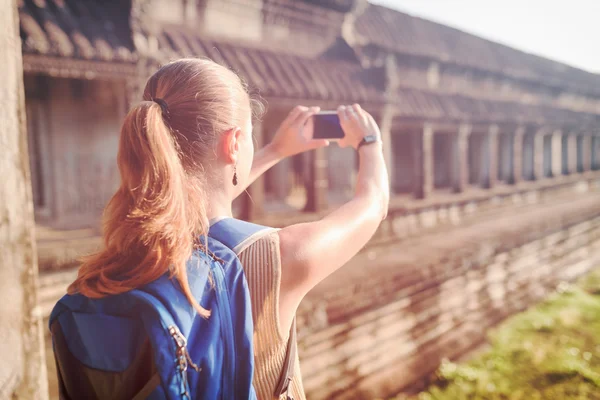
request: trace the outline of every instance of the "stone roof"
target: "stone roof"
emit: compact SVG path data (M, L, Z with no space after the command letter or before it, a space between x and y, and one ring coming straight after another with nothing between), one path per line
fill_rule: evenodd
M357 18L355 27L364 45L375 45L399 53L422 56L442 61L507 75L516 78L530 80L551 86L564 87L583 92L592 92L600 95L600 75L595 74L554 61L517 50L450 27L416 17L381 6L369 5L365 11Z
M395 100L398 106L397 111L399 117L407 117L460 121L487 122L496 122L501 123L505 122L529 124L540 124L575 125L581 129L592 128L597 129L600 125L600 115L580 112L547 106L504 101L496 101L455 94L443 94L431 91L402 87L397 90Z
M384 96L380 83L364 71L360 64L347 61L321 58L313 59L271 51L267 49L248 47L225 41L216 41L201 37L187 30L174 27L167 27L157 36L160 59L169 59L188 56L207 57L230 67L244 78L250 86L260 91L261 95L291 99L335 100L373 102L383 102Z
M556 123L599 126L600 122L596 115L543 106L503 101L495 101L408 87L400 87L392 93L385 93L386 67L365 68L360 65L349 46L341 46L339 38L328 51L317 57L307 57L293 54L293 50L283 53L258 44L242 45L231 41L210 39L184 27L168 25L150 33L136 27L135 33L157 38L157 58L162 61L185 56L207 57L231 67L265 97L284 99L339 102L383 103L387 100L397 104L398 114L406 117L482 121L507 121L527 123ZM134 61L149 49L135 48L132 37L133 33L129 22L131 2L118 0L19 0L20 29L23 46L25 71L42 72L50 67L57 71L54 75L95 77L88 70L96 70L96 76L119 76L136 74ZM370 5L355 23L357 31L367 42L396 52L420 55L487 70L508 73L520 78L541 80L545 84L594 86L594 82L600 82L600 77L568 66L528 54L440 25L382 7ZM311 7L308 3L295 3L297 8Z
M355 4L357 0L302 0L305 2L320 7L332 9L341 12L348 12L352 9Z
M24 54L36 55L94 61L113 62L131 62L135 60L135 55L128 22L130 2L117 0L19 0L18 4L20 23L20 31Z

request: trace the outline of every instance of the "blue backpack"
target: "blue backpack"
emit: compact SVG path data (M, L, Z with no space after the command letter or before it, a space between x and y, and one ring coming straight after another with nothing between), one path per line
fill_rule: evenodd
M65 295L56 304L51 314L49 324L52 335L61 399L135 399L257 399L252 385L253 369L253 329L249 292L241 264L234 251L253 239L264 227L229 218L212 225L207 241L211 256L197 250L187 263L190 288L202 306L212 312L208 319L199 316L175 281L166 275L140 288L121 294L93 300L80 295Z

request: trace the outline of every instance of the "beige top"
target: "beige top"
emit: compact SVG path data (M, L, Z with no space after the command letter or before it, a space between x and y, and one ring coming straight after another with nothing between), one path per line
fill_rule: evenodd
M281 263L279 241L279 237L275 229L266 232L250 245L237 251L245 272L249 287L252 305L252 312L254 327L254 336L255 370L253 383L259 400L270 400L274 398L274 392L282 371L285 358L289 327L279 327L279 297L281 278ZM289 393L296 400L305 400L305 396L301 378L299 360L296 351L296 356L294 374Z

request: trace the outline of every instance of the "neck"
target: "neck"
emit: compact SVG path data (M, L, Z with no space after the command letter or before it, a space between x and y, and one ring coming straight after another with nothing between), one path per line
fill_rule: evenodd
M220 190L216 190L210 190L207 194L206 200L208 205L207 214L208 219L211 220L218 217L232 217L232 208L231 195L222 189Z

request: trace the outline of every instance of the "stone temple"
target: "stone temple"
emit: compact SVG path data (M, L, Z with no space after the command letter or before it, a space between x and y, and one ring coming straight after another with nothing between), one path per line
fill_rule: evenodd
M26 124L39 270L39 312L44 318L75 275L78 257L100 246L100 220L103 207L119 184L116 158L119 129L128 107L141 99L140 92L149 74L160 64L177 57L207 57L231 67L269 104L264 118L254 124L258 144L267 142L289 110L299 103L333 110L340 104L359 103L376 118L382 130L393 195L388 216L370 244L346 266L308 295L298 311L299 342L304 384L309 399L353 399L382 397L415 387L438 366L442 358L458 358L484 342L486 329L549 294L559 282L572 280L600 262L600 76L498 44L449 27L357 0L18 0L18 12L25 96ZM273 168L235 203L237 216L275 227L315 219L351 197L357 160L353 151L334 146L289 159ZM51 396L55 390L52 353L47 351Z

